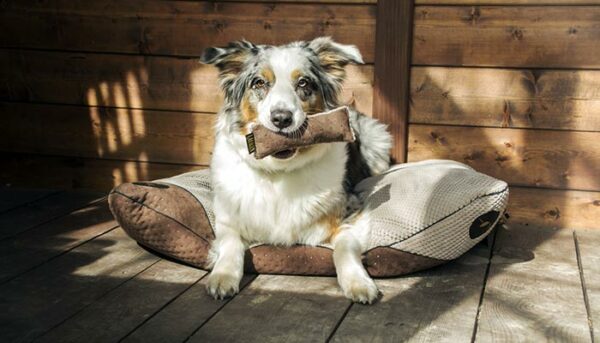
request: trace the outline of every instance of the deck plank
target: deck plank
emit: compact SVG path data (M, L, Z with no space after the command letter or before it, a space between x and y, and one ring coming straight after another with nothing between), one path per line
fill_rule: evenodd
M75 211L65 216L41 225L13 238L0 241L0 284L57 256L117 226L109 210L106 201L102 201Z
M327 277L285 276L277 275L260 275L245 289L203 326L190 338L189 342L310 342L324 342L328 337L348 307L350 303L342 294L335 278Z
M544 341L589 342L590 336L577 261L572 230L513 225L505 229L499 230L482 304L476 338L477 342L521 342L525 341L536 342Z
M581 267L583 272L589 307L589 316L591 320L593 337L596 342L600 341L600 254L599 250L600 244L600 231L596 230L578 230L576 231L581 261Z
M25 205L8 212L0 214L0 239L11 237L28 230L36 226L65 215L75 210L79 209L92 202L101 198L103 194L96 192L73 191L71 192L63 192L43 198L37 201Z
M159 259L141 248L120 229L118 229L96 238L47 263L0 286L0 342L29 341L42 334L65 320L113 289L158 261Z
M441 342L467 342L471 340L487 266L489 261L489 249L483 245L479 245L457 260L431 270L399 278L375 280L383 294L380 303L370 306L353 305L333 337L331 342Z
M205 289L206 281L205 277L184 293L138 328L125 338L122 342L138 342L149 343L154 342L158 343L163 342L183 342L194 333L194 331L228 303L230 299L222 301L215 300L207 294ZM248 274L243 277L240 285L241 290L257 276Z
M198 269L165 260L161 260L108 294L95 302L62 324L41 337L40 342L100 342L117 341L145 320L204 276L206 272ZM186 315L193 317L195 313L191 312Z
M15 189L2 187L0 190L0 213L10 210L25 204L31 202L38 200L44 197L57 192L57 191L48 190L28 189Z

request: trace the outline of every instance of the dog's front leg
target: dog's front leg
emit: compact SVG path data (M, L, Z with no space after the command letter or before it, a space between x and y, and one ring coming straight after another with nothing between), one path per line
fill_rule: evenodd
M345 224L340 233L333 239L334 248L333 257L337 275L338 282L345 296L355 302L366 304L370 304L377 299L379 293L378 288L365 269L361 261L363 250L361 242L366 240L366 229L361 224Z
M221 299L232 296L239 292L239 287L240 281L243 275L245 246L240 236L238 231L225 224L216 222L216 238L213 244L211 252L214 264L206 285L207 292L216 299Z

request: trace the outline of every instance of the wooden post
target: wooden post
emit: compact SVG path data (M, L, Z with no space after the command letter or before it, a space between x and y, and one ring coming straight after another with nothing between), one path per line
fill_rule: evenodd
M406 162L407 156L407 135L409 100L409 86L412 38L412 25L414 0L379 0L377 4L374 93L373 106L373 116L389 125L389 129L394 137L394 145L391 152L392 160L396 163Z

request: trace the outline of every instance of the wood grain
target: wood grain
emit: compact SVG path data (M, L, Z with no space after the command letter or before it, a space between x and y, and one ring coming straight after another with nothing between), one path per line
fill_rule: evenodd
M0 171L0 180L4 183L10 183L17 186L40 187L47 187L52 186L62 189L85 189L98 190L106 192L112 188L124 182L129 182L164 178L203 168L195 165L189 165L110 160L23 154L0 153L0 159L3 165Z
M50 195L57 192L52 190L34 189L29 189L4 187L0 187L0 213L8 211L28 203L34 202L40 199Z
M72 342L91 341L100 342L117 341L143 322L147 318L158 311L171 300L179 295L205 275L205 271L164 260L161 260L93 303L59 326L53 329L39 339L40 342ZM193 312L186 315L194 316Z
M80 246L32 271L16 278L0 286L0 306L3 310L0 314L0 340L4 342L30 341L62 322L113 289L158 261L158 259L141 248L121 230L114 230Z
M77 191L68 193L64 192L58 193L27 204L14 210L0 214L0 240L20 234L29 230L41 224L63 216L71 212L85 207L92 202L97 201L105 195L98 192Z
M21 103L0 103L0 127L11 128L0 137L0 150L16 152L69 156L114 159L133 161L178 163L208 165L212 156L213 140L213 128L217 115L201 113L158 111L118 108L52 105Z
M216 113L222 104L223 97L218 85L216 67L200 64L197 59L165 57L36 51L10 50L0 50L0 100L116 107L143 109L175 110ZM340 99L346 103L352 100L360 111L370 115L372 108L373 65L348 66L348 77Z
M470 165L479 171L506 181L512 185L567 189L590 190L600 191L600 181L598 177L600 170L600 133L512 129L422 125L412 124L409 129L409 161L415 161L438 158L456 160Z
M377 5L376 63L373 105L373 116L388 125L388 129L393 136L394 140L391 152L392 160L399 163L406 161L406 145L408 114L410 63L411 50L413 5L413 1L380 0Z
M510 222L537 226L567 228L591 228L600 229L600 223L597 218L600 218L600 192L567 191L516 187L510 187L510 192L508 212L510 215Z
M183 342L194 333L195 330L210 319L214 314L228 304L231 298L220 301L216 301L206 293L206 278L204 278L195 284L167 306L130 334L122 341L129 343L133 342L148 343L154 342L158 343L167 342ZM254 279L257 275L245 275L240 284L240 289L242 289Z
M600 340L600 254L598 254L598 248L600 245L600 231L596 230L577 230L576 234L579 251L581 264L581 271L583 275L584 283L584 292L586 293L589 307L588 315L591 320L590 324L594 341Z
M475 338L475 342L506 341L549 341L590 342L590 336L577 263L572 230L551 229L541 227L511 226L507 229L502 229L498 231L491 265L483 299Z
M350 302L342 296L335 278L295 276L260 275L207 323L203 326L190 338L189 342L205 342L209 341L230 342L244 341L249 342L302 342L325 341L348 306Z
M597 24L600 13L600 7L594 6L450 6L418 6L415 11L413 63L420 65L522 67L600 68L600 61L597 57L600 53L600 46L597 42L600 34L600 28Z
M474 249L455 261L441 267L400 278L375 280L384 297L377 304L370 306L362 306L354 305L350 310L333 336L332 342L469 342L473 332L481 291L483 286L489 253L486 247L479 245Z
M414 67L411 76L410 123L421 123L524 128L541 128L567 130L600 131L600 71L592 70L542 70L478 68Z
M75 211L69 214L36 227L14 238L0 241L0 284L38 266L82 244L87 241L116 227L117 223L115 222L106 202L102 201Z
M431 5L593 5L600 4L600 0L415 0L415 4L424 5L426 4Z
M209 1L183 1L131 0L126 3L116 0L89 1L81 0L72 1L54 0L40 2L33 0L5 1L0 17L0 46L43 49L190 56L199 57L204 49L210 46L223 46L232 41L244 38L258 44L282 44L300 40L309 40L319 36L330 36L342 43L357 45L367 62L372 63L374 59L375 25L375 5L344 5L309 3L305 4L249 3L233 3ZM23 31L22 24L27 21L27 29Z

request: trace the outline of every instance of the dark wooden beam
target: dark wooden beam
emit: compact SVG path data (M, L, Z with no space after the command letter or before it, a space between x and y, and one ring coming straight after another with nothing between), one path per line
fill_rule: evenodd
M412 38L412 25L414 0L378 0L377 8L375 63L375 78L373 108L373 116L389 125L389 129L394 137L394 145L391 153L393 161L397 163L405 162L407 154L407 129L408 117L410 65Z

